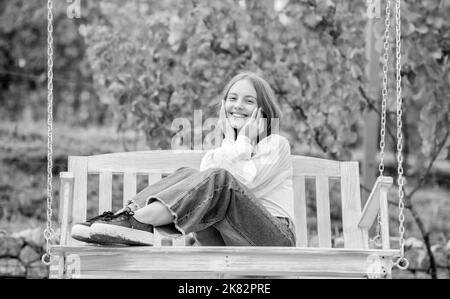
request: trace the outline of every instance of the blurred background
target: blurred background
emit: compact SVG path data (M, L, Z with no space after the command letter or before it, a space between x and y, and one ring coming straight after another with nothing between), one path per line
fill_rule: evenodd
M57 1L54 5L54 96L53 117L54 197L58 198L58 174L67 169L67 155L91 155L105 153L155 149L170 149L171 139L177 132L172 129L172 120L182 117L194 121L194 110L201 110L203 119L217 116L218 95L228 80L242 70L258 71L272 85L284 114L280 133L289 139L292 153L329 159L360 161L363 204L378 174L382 72L381 67L383 46L385 1L301 0L191 0L181 1L129 0ZM450 0L445 0L402 1L402 64L403 126L407 254L411 264L407 271L394 271L394 278L449 278L450 272L450 111ZM46 215L47 93L47 1L9 0L0 3L0 277L45 277L48 270L39 262L42 249ZM396 108L394 92L389 92L387 106L385 175L397 176L396 154ZM338 247L342 237L338 187L330 189L334 245ZM392 248L398 248L398 197L396 188L391 188L390 201ZM314 194L312 189L308 203L310 244L317 247ZM118 178L113 194L119 207L121 199L121 182ZM89 181L89 197L95 198L98 194L94 187L99 181ZM395 49L391 48L389 70L395 70ZM389 76L389 89L395 91L395 78L393 72ZM97 213L92 203L88 217ZM55 199L54 216L59 211Z

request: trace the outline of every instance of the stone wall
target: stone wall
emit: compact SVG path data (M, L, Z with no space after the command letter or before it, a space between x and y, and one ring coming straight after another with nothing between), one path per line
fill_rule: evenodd
M41 257L44 252L45 241L43 237L43 232L40 227L35 229L28 229L21 232L10 235L0 232L0 278L48 278L49 272L49 268L41 262ZM405 254L410 263L409 269L401 271L394 267L392 277L409 279L420 278L431 278L428 272L429 264L429 258L423 241L413 238L408 238L405 243ZM450 240L445 244L434 244L431 249L434 255L437 266L438 278L443 279L450 279ZM343 239L336 238L333 243L333 247L343 247ZM398 243L398 240L391 240L391 244L392 248L398 248L398 245L392 243Z
M44 252L44 239L42 233L42 229L37 228L35 229L28 229L21 232L10 235L5 233L0 233L0 278L32 278L37 279L48 278L49 268L41 262L41 257Z

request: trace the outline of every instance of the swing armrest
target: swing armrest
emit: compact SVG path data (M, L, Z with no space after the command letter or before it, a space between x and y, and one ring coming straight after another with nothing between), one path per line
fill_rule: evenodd
M393 182L393 177L378 177L370 194L363 210L361 216L358 227L365 229L369 229L374 222L381 207L381 208L385 208L387 213L387 190L392 186Z
M60 182L59 205L59 213L58 218L61 229L60 240L60 244L63 245L67 244L69 232L70 224L72 220L72 212L74 189L74 177L73 173L69 172L60 172Z

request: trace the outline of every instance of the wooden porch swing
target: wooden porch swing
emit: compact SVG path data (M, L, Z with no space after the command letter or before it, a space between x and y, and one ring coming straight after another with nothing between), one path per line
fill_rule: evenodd
M72 224L85 221L87 212L87 187L88 175L99 175L99 213L112 210L112 187L113 175L123 175L123 204L136 194L137 176L146 176L150 185L183 165L198 169L204 153L194 151L176 152L168 150L119 153L89 156L69 156L68 171L60 174L59 222L61 230L59 246L50 244L54 234L51 221L52 213L52 188L51 184L52 156L52 64L52 0L48 0L48 46L49 62L48 127L49 131L48 166L47 228L44 233L47 243L47 251L41 260L50 266L50 278L223 278L241 276L323 278L390 278L393 265L405 270L409 263L404 257L403 176L401 146L401 121L397 122L398 175L400 219L400 249L391 249L389 242L388 208L387 197L394 178L383 176L384 139L387 92L387 76L390 0L386 7L386 30L380 152L380 174L363 209L361 205L358 161L344 162L292 155L294 191L295 200L294 211L297 242L295 247L208 247L186 246L185 236L169 240L169 246L164 246L165 238L155 228L155 246L134 247L89 245L70 238L70 231ZM332 248L329 187L330 179L340 181L343 235L344 241L343 248ZM306 196L306 179L315 181L317 215L318 247L308 247ZM397 34L397 116L401 118L400 55L400 0L396 0ZM381 240L380 249L369 249L369 231L376 221L379 226L377 238Z

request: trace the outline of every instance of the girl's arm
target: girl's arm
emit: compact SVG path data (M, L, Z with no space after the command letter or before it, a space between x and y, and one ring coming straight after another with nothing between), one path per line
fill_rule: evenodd
M287 139L279 135L274 134L264 139L258 145L258 149L256 155L251 158L252 147L248 138L244 136L240 135L234 144L232 140L225 140L220 148L209 151L202 160L200 170L214 167L223 168L227 170L241 182L250 188L256 188L268 183L277 172L291 168L290 157L290 147Z

